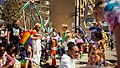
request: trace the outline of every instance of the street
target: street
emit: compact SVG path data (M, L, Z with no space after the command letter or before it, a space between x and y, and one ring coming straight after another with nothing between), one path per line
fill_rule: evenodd
M106 60L111 62L114 63L117 61L116 53L116 49L113 49L111 52L110 48L107 48L106 53ZM76 68L80 68L81 67L86 66L87 61L88 59L87 54L84 54L84 57L79 61L81 62L76 63ZM110 68L114 68L112 67L107 67Z
M111 62L114 63L117 61L116 53L116 49L113 49L111 52L110 48L107 48L106 53L106 60ZM76 68L86 68L86 65L88 60L87 53L82 54L85 55L81 58L83 59L77 60L76 64ZM60 62L60 60L58 58L56 61L56 65L59 66ZM48 63L51 65L52 60L50 59L49 58ZM40 68L40 66L35 65L34 67L36 68ZM46 68L46 64L45 66L41 67L42 68ZM109 68L114 68L112 67L106 67ZM88 67L89 67L89 66L88 65ZM92 67L91 66L91 68L92 68Z

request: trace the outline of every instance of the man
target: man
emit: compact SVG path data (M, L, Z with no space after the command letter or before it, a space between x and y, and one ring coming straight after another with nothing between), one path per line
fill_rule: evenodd
M7 29L8 30L7 35L7 43L9 46L14 45L15 45L16 49L15 50L15 55L18 55L19 49L20 48L19 41L21 37L20 34L21 36L22 31L20 27L19 28L20 21L16 20L14 20L12 24L12 25L7 26L6 30Z
M101 28L103 27L98 23L100 22L93 22L93 26L89 27L89 29L91 32L91 39L94 40L94 32L103 30Z
M16 20L14 21L13 22L12 27L8 28L7 39L7 43L10 45L17 45L19 41L21 32L21 28L19 27L19 23L21 23L17 20Z
M63 56L61 58L60 68L75 68L74 58L75 59L77 59L79 56L79 48L73 43L75 42L70 42L67 44L68 48L68 54L63 54Z
M94 40L94 32L98 31L102 31L102 27L101 23L96 21L95 19L92 23L92 26L87 26L85 22L84 21L84 25L85 29L89 30L91 34L91 39Z

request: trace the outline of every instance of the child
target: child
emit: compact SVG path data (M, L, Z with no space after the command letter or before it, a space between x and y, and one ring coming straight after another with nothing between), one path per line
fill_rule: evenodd
M31 58L32 58L32 50L30 45L28 45L25 47L24 56L25 61L26 59L25 68L28 68L30 64L31 68L33 68L33 62Z
M112 63L111 63L108 61L104 60L104 53L100 51L98 51L95 55L94 53L93 63L94 61L95 65L100 67L101 68L109 66L111 66L115 67L117 65Z
M117 55L118 63L118 67L120 67L120 44L119 46L120 42L120 29L119 31L120 27L120 1L118 0L112 0L106 4L105 0L94 0L96 1L95 4L94 11L94 15L98 22L99 21L107 21L109 24L111 28L112 29L115 36L116 41L115 46L116 44Z

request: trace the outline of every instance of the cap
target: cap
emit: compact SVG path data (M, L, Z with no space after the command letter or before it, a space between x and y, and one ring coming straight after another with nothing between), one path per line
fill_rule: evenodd
M68 33L67 36L68 37L72 37L72 33Z
M41 24L40 23L36 23L35 26L41 27Z
M96 22L95 18L92 23L95 24Z

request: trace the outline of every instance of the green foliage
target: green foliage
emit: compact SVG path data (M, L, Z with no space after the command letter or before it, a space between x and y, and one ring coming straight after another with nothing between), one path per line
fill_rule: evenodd
M21 17L22 15L22 11L21 13L20 10L23 6L25 4L20 0L7 0L3 6L2 9L2 17L5 21L7 23L11 23L15 20L18 19L18 21Z

